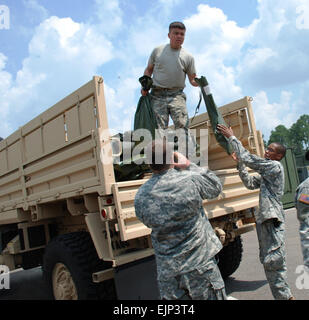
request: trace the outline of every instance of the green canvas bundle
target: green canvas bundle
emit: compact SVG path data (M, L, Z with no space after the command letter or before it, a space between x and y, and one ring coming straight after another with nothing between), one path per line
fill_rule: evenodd
M200 77L202 78L195 78L195 80L198 84L201 90L202 96L204 100L211 124L215 137L217 141L226 151L229 155L233 152L231 145L229 144L228 139L221 134L217 129L217 125L220 124L227 126L225 122L214 101L212 94L206 91L208 84L206 77L202 76ZM197 110L198 110L201 100L200 101Z
M153 139L155 138L155 130L158 128L156 120L151 104L151 97L148 93L146 96L141 96L138 102L137 108L134 119L134 131L140 129L146 129L150 132Z

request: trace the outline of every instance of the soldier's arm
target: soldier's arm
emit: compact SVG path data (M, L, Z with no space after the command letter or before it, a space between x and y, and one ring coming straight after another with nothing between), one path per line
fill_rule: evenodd
M271 177L274 175L280 174L281 169L276 161L272 161L262 158L250 153L249 151L244 148L242 144L234 135L232 128L227 128L226 126L218 124L217 128L228 140L228 141L232 146L237 158L247 166L253 169L265 177L267 176Z
M308 219L309 215L309 185L308 187L304 187L300 189L297 195L297 199L296 205L297 211L297 215L299 219L299 220L303 220Z
M153 65L149 63L146 68L144 72L144 75L151 77L153 73L154 65ZM149 90L147 90L141 89L141 93L144 97L145 96L147 95Z
M192 162L188 168L192 173L192 180L195 185L197 188L200 195L202 199L209 199L216 198L222 191L222 184L220 180L215 174L215 173L208 169L199 167L195 164L193 163Z
M239 162L237 166L238 172L239 170L239 175L242 181L247 188L251 190L260 188L261 180L261 176L253 176L249 174L244 163L240 162Z
M196 76L195 72L194 74L188 75L189 81L192 86L197 87L198 87L198 84L195 80Z
M279 174L281 170L277 163L274 161L270 161L266 159L262 158L250 153L248 150L243 147L241 142L234 136L229 137L229 143L232 145L233 149L236 154L238 159L245 165L250 168L253 169L259 173L264 176L273 175Z
M150 77L152 76L154 68L154 65L149 63L146 68L144 72L144 75L146 75Z

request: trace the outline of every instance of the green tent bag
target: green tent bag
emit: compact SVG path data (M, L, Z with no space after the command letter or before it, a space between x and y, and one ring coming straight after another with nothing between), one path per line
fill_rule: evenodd
M151 172L149 165L145 163L140 164L136 164L134 160L146 159L146 155L137 155L134 159L133 157L131 158L129 163L124 161L123 156L123 152L120 156L120 161L116 163L113 164L115 176L115 178L117 182L124 181L142 179L145 173L147 173ZM120 133L119 133L118 135L120 141L122 145L122 149L123 151L124 135ZM135 144L134 143L131 147L131 154L135 146Z
M207 92L205 88L208 86L208 82L206 78L207 77L201 76L201 78L195 78L195 80L198 84L201 89L202 94L206 107L215 137L217 141L226 151L229 155L233 152L231 145L229 143L227 138L220 133L217 129L217 125L220 124L227 126L221 114L217 108L213 98L212 94ZM197 111L199 107L199 105L198 104ZM199 103L200 104L201 100Z
M154 113L151 104L151 97L148 93L146 96L141 96L139 100L134 118L134 131L140 129L145 129L149 130L153 140L155 137L155 130L158 128ZM122 161L114 165L114 169L116 181L125 181L130 180L141 179L145 173L151 172L149 166L144 163L139 165L134 162L134 159L131 159L131 163L125 163ZM146 156L141 153L140 158L146 158ZM121 142L123 142L123 134L121 137ZM135 142L134 147L139 143L140 142Z
M148 93L146 96L141 96L138 103L137 108L134 119L134 131L138 129L146 129L150 131L153 139L155 138L155 130L158 129L158 128L154 112L153 111L151 103L151 97Z

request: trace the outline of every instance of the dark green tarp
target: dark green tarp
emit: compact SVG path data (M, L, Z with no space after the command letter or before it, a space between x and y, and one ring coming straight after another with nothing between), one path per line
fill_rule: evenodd
M145 96L141 96L139 100L134 118L134 131L141 129L145 129L149 130L153 140L155 137L155 130L158 128L154 113L153 112L151 104L151 98L149 94ZM125 163L121 161L114 165L114 169L116 181L120 181L133 180L142 178L145 173L150 172L150 167L146 164L136 164L131 158L131 163ZM139 142L132 143L132 150ZM140 157L145 159L145 156L141 154ZM121 134L121 140L123 137Z
M212 94L209 93L207 94L204 88L208 86L208 82L206 78L207 77L201 76L201 78L195 78L195 80L198 84L200 87L202 94L206 107L215 137L217 141L226 151L229 155L233 152L231 145L228 143L228 139L221 134L216 128L218 124L221 124L227 126L225 122L214 101Z
M117 182L132 180L142 179L145 173L152 172L147 164L144 164L138 165L132 162L131 164L125 164L121 162L122 163L114 164L114 166L115 178Z
M141 96L138 103L137 108L134 119L134 131L138 129L148 129L151 133L153 140L155 137L155 129L157 129L158 128L154 113L151 104L151 98L149 94L145 95L147 96Z

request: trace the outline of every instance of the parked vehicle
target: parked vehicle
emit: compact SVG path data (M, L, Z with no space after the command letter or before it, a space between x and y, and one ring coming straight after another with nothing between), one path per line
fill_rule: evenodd
M150 275L150 282L155 279L152 247L149 229L136 218L134 208L134 197L139 187L150 178L146 175L141 179L116 182L113 162L103 160L112 153L112 142L105 103L103 78L95 75L92 80L23 126L0 142L0 215L1 249L0 264L9 266L10 271L21 267L26 269L42 265L44 275L56 299L86 299L98 297L109 299L128 297L123 290L131 289L139 298L155 298L156 293L149 288L139 292L143 275ZM253 230L255 226L253 213L258 203L258 190L247 190L241 181L233 161L216 141L207 114L203 113L195 117L190 126L196 133L197 142L201 142L200 129L208 129L208 162L210 169L214 170L223 183L223 192L217 199L204 201L205 212L224 246L219 255L219 266L224 277L231 275L239 266L242 255L241 234ZM226 122L249 151L261 156L264 150L261 133L256 130L250 97L246 97L219 108ZM142 268L143 272L133 270L144 265L138 262L153 265L148 269ZM120 276L131 271L132 279L126 276L127 283L122 281Z

